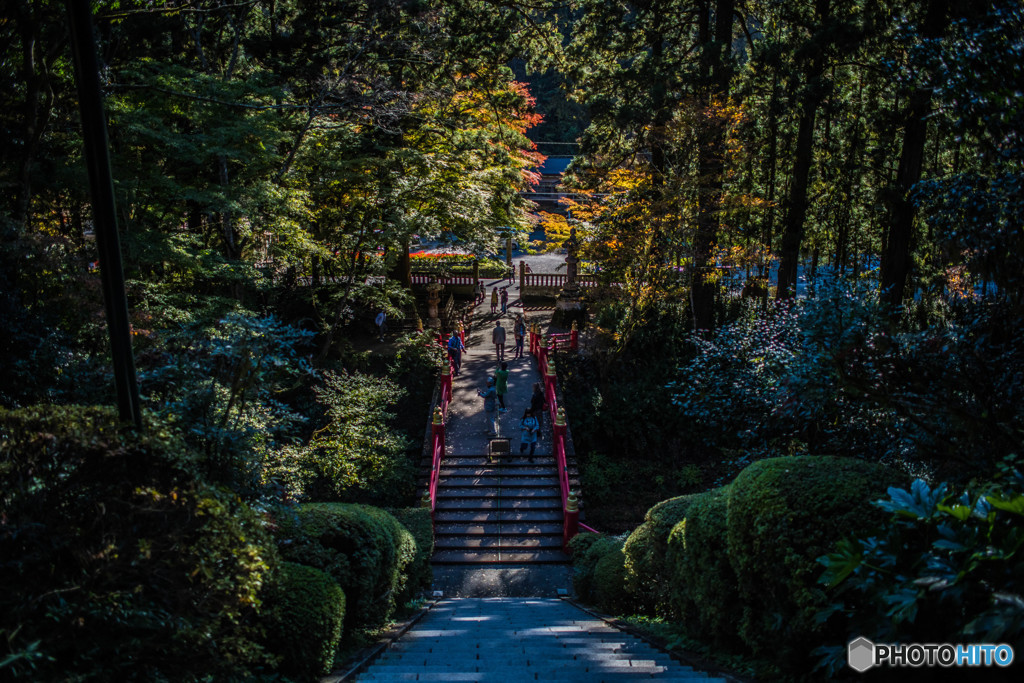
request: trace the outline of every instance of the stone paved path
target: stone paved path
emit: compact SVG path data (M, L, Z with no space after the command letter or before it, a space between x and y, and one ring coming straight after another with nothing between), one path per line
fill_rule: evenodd
M435 605L416 626L388 649L356 680L361 681L442 681L518 683L528 681L565 681L593 683L644 680L672 681L717 680L674 661L666 654L592 616L564 601L556 599L513 599L492 598L444 600Z

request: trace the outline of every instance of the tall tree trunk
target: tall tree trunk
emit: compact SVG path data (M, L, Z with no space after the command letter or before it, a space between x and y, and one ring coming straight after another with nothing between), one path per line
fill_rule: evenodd
M771 250L774 234L776 185L776 178L778 162L778 138L779 130L778 103L779 69L773 69L772 95L769 104L769 119L768 128L769 132L767 164L767 191L766 196L767 208L762 221L762 239L763 253L759 266L759 276L765 277L768 255Z
M789 191L785 205L786 211L781 244L776 299L781 300L795 297L799 257L808 205L807 196L813 159L815 119L823 96L821 82L827 63L826 53L830 45L819 45L808 63L805 79L806 94L802 103L793 168ZM817 24L820 28L831 19L831 0L817 0L815 10Z
M800 249L803 237L805 219L808 207L807 194L813 157L813 135L818 102L818 98L812 96L804 105L803 113L800 118L792 177L789 193L786 202L786 215L784 221L776 297L777 300L793 298L795 294Z
M911 94L904 119L904 132L900 160L890 202L889 219L881 262L881 299L894 308L901 304L906 295L906 285L912 262L913 226L915 211L908 195L912 187L920 180L927 135L927 115L931 106L932 90L922 86ZM949 0L930 0L921 31L922 39L933 39L941 37L949 24Z
M714 314L717 285L713 276L713 247L719 232L721 199L724 183L724 155L726 128L722 118L709 117L711 128L698 152L699 186L697 228L694 238L693 271L691 301L695 329L711 331L715 325ZM715 10L713 42L707 47L706 69L709 80L703 99L706 108L724 105L727 97L731 71L729 61L732 35L734 0L718 0ZM710 25L710 16L702 20L702 28Z

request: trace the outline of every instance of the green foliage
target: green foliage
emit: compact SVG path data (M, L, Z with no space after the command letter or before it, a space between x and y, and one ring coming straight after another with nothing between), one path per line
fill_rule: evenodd
M635 606L631 596L626 587L626 580L625 557L619 548L606 553L598 559L594 567L593 581L595 602L598 608L609 614L635 613Z
M315 432L303 454L300 474L307 494L314 500L349 500L379 503L410 498L415 475L411 461L406 457L407 439L389 425L395 416L387 410L405 393L392 380L368 375L324 372L322 387L315 387L314 391L326 414L326 424Z
M601 604L607 601L615 602L615 598L624 588L624 581L618 586L614 585L613 579L619 563L625 564L622 554L623 538L612 537L591 533L581 533L571 540L569 549L573 559L573 585L576 594L582 601L593 604ZM604 564L600 580L598 576L598 566L607 555L613 558ZM611 595L605 595L601 591L612 590ZM622 557L622 561L614 557Z
M139 353L140 390L148 407L163 419L181 429L192 446L205 456L202 465L207 475L249 497L265 493L272 483L266 478L268 464L276 460L278 448L294 439L296 426L304 419L276 397L314 372L302 351L313 334L285 324L273 317L259 317L235 311L215 320L196 321L174 331L155 332Z
M121 430L111 409L50 406L0 412L0 490L5 526L0 538L0 582L7 588L0 596L0 626L10 651L2 653L12 673L40 681L72 676L77 680L233 680L249 676L272 661L260 645L258 615L264 585L277 561L277 552L260 518L231 494L205 483L197 473L196 458L167 427L156 423L148 434Z
M880 515L867 512L863 506L888 485L900 482L901 476L883 466L853 459L830 456L806 456L768 459L751 464L731 483L727 496L727 537L729 558L735 572L743 612L738 631L742 639L755 653L773 651L784 659L801 660L807 653L806 646L817 629L814 615L827 603L825 593L818 587L816 558L829 551L840 538L869 530L880 521Z
M689 634L715 644L731 647L738 643L736 616L742 612L736 576L729 560L730 556L727 540L728 487L721 487L692 497L684 520L675 525L669 536L665 562L666 573L663 579L667 586L667 611L671 613Z
M881 642L1002 642L1011 644L1018 652L1024 645L1024 587L1021 571L1021 553L1024 546L1024 478L1011 459L1003 468L1003 478L958 495L942 484L932 487L919 478L907 489L889 487L888 497L873 503L891 517L872 534L846 537L817 560L826 568L819 581L828 587L832 600L818 615L822 622L842 628L842 635L864 634ZM818 649L825 671L835 671L845 664L845 648L827 644Z
M406 579L403 592L395 599L400 608L414 598L417 592L427 589L431 586L433 579L431 560L434 551L433 522L429 508L416 507L414 508L397 508L388 510L412 536L415 543L415 555L405 568Z
M283 658L279 668L283 673L309 678L329 673L334 663L335 652L341 639L345 612L345 593L328 574L314 568L290 562L282 562L275 582L270 585L266 611L267 647Z
M666 561L670 534L675 526L687 517L690 507L698 497L691 495L684 495L661 502L649 509L645 516L645 521L628 536L622 549L625 560L625 585L634 600L634 609L651 613L660 613L666 603L671 586L666 580L670 573L671 565Z
M345 633L381 625L393 614L398 596L404 594L408 582L407 569L417 556L417 546L413 535L390 514L380 509L358 504L312 503L278 511L276 519L278 526L277 537L282 556L287 560L319 569L330 575L342 588L346 596Z

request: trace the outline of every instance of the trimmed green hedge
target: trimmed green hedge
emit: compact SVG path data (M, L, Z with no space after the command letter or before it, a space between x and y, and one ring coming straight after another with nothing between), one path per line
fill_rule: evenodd
M405 569L407 576L403 594L398 597L399 605L405 604L414 598L417 592L430 587L433 580L431 560L434 551L433 522L428 507L390 509L389 511L412 535L416 547L414 556Z
M282 556L288 560L320 569L330 575L343 589L347 598L345 632L377 626L387 621L394 612L397 597L405 592L406 582L405 570L416 557L416 544L412 535L391 513L367 505L332 503L313 503L299 506L280 517L278 538Z
M670 585L665 579L671 572L671 567L665 563L669 536L674 527L685 518L696 495L683 495L656 504L646 513L644 522L628 536L623 547L626 589L635 597L634 608L651 613L661 612L668 599Z
M284 561L275 583L268 592L267 611L268 647L283 658L278 669L283 673L309 678L329 673L333 665L336 650L341 638L345 613L345 594L338 584L326 573L312 567Z
M807 654L807 644L819 639L814 615L828 603L817 580L823 571L815 559L833 550L838 539L868 532L884 521L884 515L864 503L883 497L888 486L903 484L905 477L881 465L849 458L826 456L802 456L767 459L754 463L741 472L729 488L727 496L727 536L730 560L736 575L743 612L739 627L740 636L755 653L801 657Z
M597 602L597 596L595 576L597 564L601 558L612 552L620 552L623 543L622 539L591 533L580 533L569 542L569 550L572 556L574 569L573 576L574 589L578 597L585 602L592 603Z
M595 600L597 607L607 613L619 615L632 614L635 610L634 600L626 589L625 582L626 575L625 558L620 545L597 559L594 569L594 584Z
M737 643L735 616L741 612L736 578L730 562L726 537L727 531L727 507L728 487L723 487L694 496L685 519L674 527L669 537L665 564L669 570L666 583L669 587L668 607L671 614L683 624L691 635L726 645Z
M31 680L234 680L248 677L274 661L261 645L259 611L262 589L278 562L276 549L260 518L233 495L204 483L182 442L156 424L139 435L121 427L114 411L107 408L43 406L14 411L0 410L0 505L4 518L0 542L0 626L7 652L0 651L0 659L15 656L4 671Z

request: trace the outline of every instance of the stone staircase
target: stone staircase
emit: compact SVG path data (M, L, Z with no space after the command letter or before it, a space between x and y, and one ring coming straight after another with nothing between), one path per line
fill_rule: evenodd
M563 516L555 461L552 455L535 455L533 464L519 454L498 456L492 463L483 455L449 455L441 463L435 512L435 564L479 564L562 563L570 560L561 548ZM574 469L569 470L572 485L577 486Z
M437 681L518 683L537 680L589 683L643 680L676 681L720 681L676 662L666 654L588 614L563 600L536 598L463 598L439 601L413 628L392 644L355 680L362 681Z

